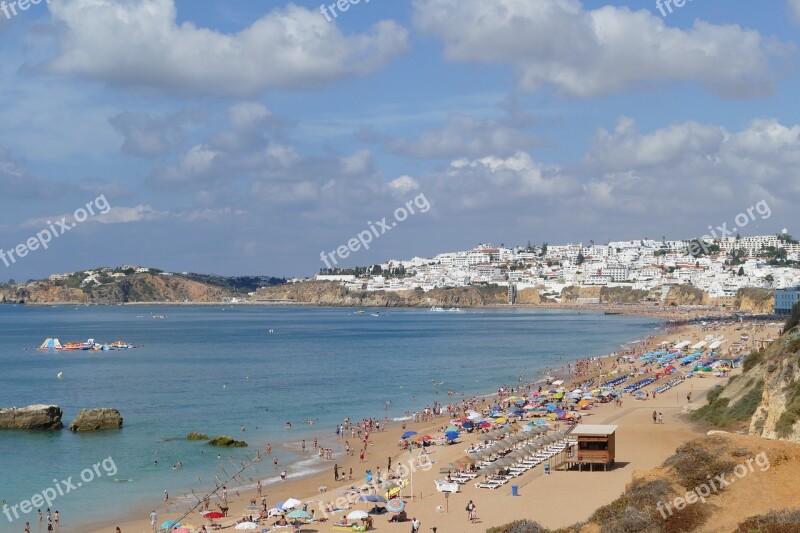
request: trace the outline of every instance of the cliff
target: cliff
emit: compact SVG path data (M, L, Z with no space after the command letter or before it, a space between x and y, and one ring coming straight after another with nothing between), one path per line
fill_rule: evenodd
M52 405L33 405L28 407L18 408L4 408L0 409L0 429L27 430L42 430L59 429L63 427L61 420L63 413L60 407Z
M23 286L7 287L0 290L0 301L33 303L37 304L52 303L107 304L138 302L218 302L237 294L226 289L176 276L163 276L144 273L131 275L99 285L91 284L83 288L72 286L68 283L48 281L34 281Z
M775 297L774 290L754 288L747 288L743 289L739 289L735 298L734 308L739 311L750 312L756 314L773 314L775 307Z
M800 327L795 326L770 345L766 350L752 352L745 360L742 374L731 379L726 387L709 391L708 404L693 414L694 418L704 420L718 426L741 426L751 434L762 437L800 442Z
M270 287L259 289L252 301L310 304L324 306L361 307L429 307L433 306L450 307L478 307L487 305L507 303L507 291L506 287L490 286L472 286L456 288L439 288L426 292L419 290L390 292L386 291L352 291L335 282L322 282L311 281Z

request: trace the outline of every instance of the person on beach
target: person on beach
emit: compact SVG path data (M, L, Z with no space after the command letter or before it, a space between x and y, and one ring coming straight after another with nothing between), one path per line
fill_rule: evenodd
M339 473L338 464L335 464L334 467L334 475L335 481L339 482Z
M257 484L257 496L260 497L262 496L262 484L260 480L259 480Z
M286 470L283 470L280 475L282 481L286 481L287 475L287 474Z
M60 519L60 516L58 510L56 510L53 517L55 526L59 526L58 525Z
M659 412L658 414L659 424L663 424L663 414Z
M655 424L657 423L657 419L658 415L656 411L654 410L652 414L653 423Z
M691 403L691 391L687 393L687 403Z
M157 524L157 520L158 516L154 509L150 515L150 520L152 529L152 533L156 533L157 531L157 527L156 529Z
M302 454L306 452L306 443L305 439L303 439L301 445Z
M276 470L278 467L278 459L277 454L274 458L274 466Z
M116 527L115 529L115 533L121 533L121 531L120 527Z
M271 455L271 452L272 448L271 443L267 443L266 448L266 453L267 455Z
M31 533L30 525L29 522L26 522L25 527L24 533Z
M165 489L163 493L164 495L163 500L166 506L167 505L168 507L169 495L167 489L166 491Z
M469 500L468 504L466 505L466 509L468 516L468 520L473 523L472 513L475 507L475 506L472 500Z
M43 515L40 508L39 510L38 508L38 517L40 524L42 523L43 519Z
M348 481L352 480L353 478L353 471L352 467L350 467L348 475Z
M412 520L411 528L411 532L414 533L418 533L421 525L420 521L415 517Z

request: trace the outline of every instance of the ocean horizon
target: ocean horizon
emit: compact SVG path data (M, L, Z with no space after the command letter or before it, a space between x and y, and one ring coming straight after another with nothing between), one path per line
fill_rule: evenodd
M0 431L0 454L8 463L0 481L0 498L12 506L72 477L74 483L86 469L94 469L92 480L55 499L52 509L61 511L63 533L78 532L81 524L102 522L159 503L164 489L174 498L192 498L190 491L203 492L269 442L291 476L310 474L331 466L299 452L300 439L320 438L320 445L335 441L335 428L346 416L355 421L367 417L402 419L406 413L467 396L493 393L500 387L537 379L544 369L560 367L572 360L615 352L622 344L654 333L664 322L653 318L604 315L600 312L508 308L468 309L458 313L434 313L420 309L372 309L358 316L351 308L279 307L58 306L54 307L0 306L0 407L48 404L61 406L66 427L82 408L114 407L125 417L123 430L81 434L68 431ZM106 352L45 352L34 349L48 336L64 341L131 341L137 349ZM249 448L220 449L184 439L191 431L246 440ZM246 485L275 480L279 471L267 459L243 481ZM0 533L22 531L25 520L38 525L35 510L12 521L0 514Z

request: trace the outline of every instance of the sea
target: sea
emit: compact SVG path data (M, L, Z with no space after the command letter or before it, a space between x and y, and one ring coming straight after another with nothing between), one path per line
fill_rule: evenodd
M163 491L186 503L227 477L269 442L290 477L305 475L329 467L314 457L301 457L299 441L318 437L321 446L336 439L335 428L347 417L354 420L371 417L401 420L410 412L470 395L494 393L499 387L542 378L545 369L560 367L575 359L617 352L623 344L655 333L663 324L655 319L585 311L496 308L441 313L423 309L367 309L361 315L351 308L221 306L44 306L4 305L0 307L0 407L54 404L63 408L65 426L84 408L113 407L123 413L124 429L93 433L61 431L0 431L0 501L0 533L22 532L27 519L38 530L36 509L18 505L25 501L42 504L34 495L53 495L51 509L60 511L62 533L85 532L84 524L112 519L161 503ZM49 352L35 349L49 336L65 341L131 342L136 349L101 352ZM266 458L228 486L251 485L260 479L267 485L277 478L271 459ZM219 449L185 438L190 431L248 441L249 448ZM17 504L18 519L10 509Z

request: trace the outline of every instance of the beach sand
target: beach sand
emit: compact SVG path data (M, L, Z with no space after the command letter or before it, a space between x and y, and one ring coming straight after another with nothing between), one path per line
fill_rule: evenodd
M684 411L703 405L706 391L726 380L710 375L688 379L654 399L642 400L625 397L621 408L610 402L585 413L582 422L617 424L616 467L609 471L557 471L545 476L542 464L496 490L477 489L472 482L461 486L461 492L448 496L436 491L434 480L442 478L437 465L444 465L463 457L468 446L479 439L479 435L464 433L458 444L426 448L434 465L430 470L417 470L414 474L412 499L409 488L404 491L407 515L419 519L425 532L435 528L441 533L454 531L477 532L518 519L532 519L547 527L563 527L588 518L597 508L614 500L631 480L633 472L650 469L662 463L682 443L703 433L703 429L690 422ZM335 501L346 487L363 485L365 469L385 471L390 455L393 465L410 460L409 452L402 452L398 445L403 430L398 423L384 431L371 433L365 463L359 463L358 452L352 457L343 457L344 439L337 440L334 461L324 461L328 471L300 478L289 480L265 487L263 491L270 505L292 497L309 503L308 510L315 509L320 516L320 501ZM654 347L663 340L673 341L679 338L696 342L711 334L728 338L723 354L742 333L751 334L749 343L741 347L744 352L758 339L777 337L777 330L757 331L746 323L742 326L733 325L713 331L702 331L698 325L676 326L649 340L649 346ZM146 533L150 531L148 508L138 510L126 520L114 523L104 523L81 529L80 533L112 533L117 525L123 533ZM252 498L256 498L255 491L239 495L229 486L229 516L219 522L229 526L244 514ZM443 415L431 422L407 423L407 429L423 434L439 435L449 422ZM155 493L152 506L159 514L159 523L178 518L189 506L171 506L168 511ZM387 515L374 518L377 531L408 531L411 525L387 523ZM333 473L334 462L345 472L353 469L354 481L335 483ZM270 457L264 456L259 467L264 478L275 476ZM465 507L471 499L477 507L478 523L469 523ZM331 521L302 527L302 532L330 531ZM207 523L197 510L184 522L198 527ZM664 424L654 424L651 416L654 409L664 414ZM63 533L79 533L65 521L60 528ZM372 504L358 502L352 508L368 510ZM603 359L605 375L613 362L613 358ZM519 497L512 496L512 485L518 485ZM349 439L351 446L358 447L358 439ZM323 495L317 491L322 485L328 489ZM692 402L688 405L686 396L691 390ZM455 401L454 397L445 397L442 402ZM331 515L337 520L342 513Z

